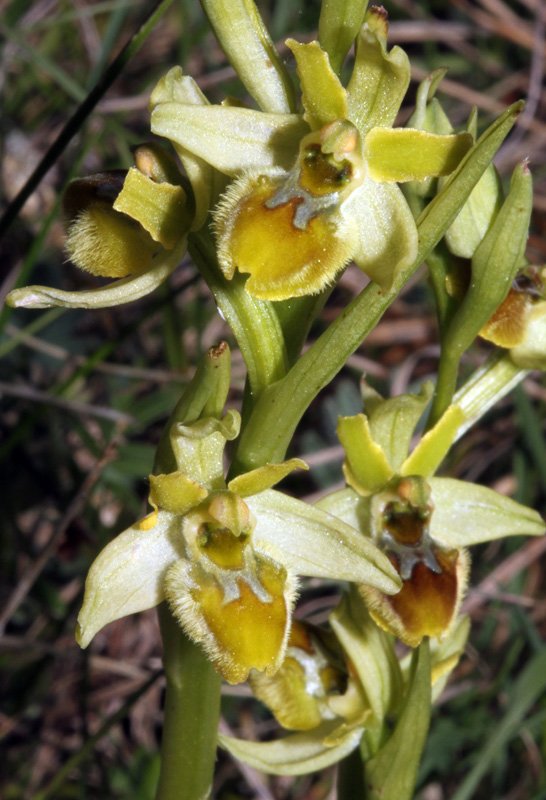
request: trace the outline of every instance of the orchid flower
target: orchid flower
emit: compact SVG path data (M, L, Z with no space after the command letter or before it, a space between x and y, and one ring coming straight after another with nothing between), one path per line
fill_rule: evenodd
M391 128L410 81L409 60L399 47L386 51L387 24L385 10L373 7L369 12L357 38L354 68L346 89L341 83L319 43L302 44L290 39L287 43L295 58L300 82L303 110L300 114L291 112L289 100L265 103L267 112L228 104L210 105L180 69L171 70L152 94L152 131L172 141L181 158L192 158L194 195L203 199L202 209L212 196L204 188L207 182L204 164L234 179L213 212L220 267L229 280L237 270L250 275L246 285L248 292L261 299L278 300L322 291L351 260L383 287L389 287L398 271L416 260L418 231L398 183L451 173L473 143L468 133L440 135L417 129ZM261 92L259 74L246 85L258 100ZM220 20L216 21L226 39L231 37ZM269 76L263 75L264 86L270 83Z
M218 670L231 684L243 681L253 669L273 674L284 659L299 574L368 583L384 593L396 592L401 584L387 558L367 539L335 517L270 488L296 468L307 466L299 458L279 464L269 464L225 482L223 475L223 453L226 442L238 436L239 414L231 410L221 419L209 417L172 427L171 440L177 468L169 473L151 476L149 501L153 511L117 537L98 555L87 576L84 601L78 620L78 641L84 648L104 625L120 617L156 606L165 599L188 637L201 645Z
M344 472L349 488L333 493L319 502L319 506L361 530L389 557L402 582L402 590L392 598L373 588L362 587L361 591L375 622L414 648L426 637L444 637L453 626L466 585L469 566L468 546L513 535L543 535L546 528L538 513L488 488L464 481L433 476L465 421L465 415L459 406L452 405L434 427L422 437L412 452L408 453L414 429L427 404L430 393L426 387L420 395L404 395L384 401L372 396L368 398L368 413L339 419L338 434L345 451Z

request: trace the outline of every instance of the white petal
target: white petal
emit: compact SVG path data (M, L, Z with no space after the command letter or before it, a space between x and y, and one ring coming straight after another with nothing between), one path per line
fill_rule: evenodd
M92 565L86 580L83 606L78 617L77 639L81 647L85 648L97 632L107 624L124 616L154 607L164 600L163 577L168 566L184 555L182 537L177 540L176 516L159 511L156 524L146 531L134 525L119 535L103 549Z
M370 540L335 517L317 508L273 490L269 490L244 500L257 520L253 535L254 546L280 560L296 574L352 581L369 585L389 594L399 591L400 581L390 562Z

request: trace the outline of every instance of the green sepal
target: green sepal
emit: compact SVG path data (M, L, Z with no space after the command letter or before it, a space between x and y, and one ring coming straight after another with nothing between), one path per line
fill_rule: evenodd
M346 92L332 68L327 54L316 41L305 44L300 43L292 39L288 39L286 43L296 59L297 69L301 88L303 105L305 110L304 118L312 130L316 130L335 120L345 120L347 116L347 99Z
M339 74L345 58L363 23L368 5L367 0L322 0L318 29L318 37L321 47L328 53L330 62L335 72Z
M385 43L365 24L362 28L357 39L354 69L347 87L349 118L359 129L363 138L370 129L376 126L388 127L393 124L410 82L410 66L408 57L400 47L394 47L390 52L386 51Z
M329 617L330 624L347 655L357 674L375 718L367 726L382 728L386 716L398 702L402 691L402 676L393 645L393 639L373 622L361 598L354 589L350 589L349 593L343 596L339 605Z
M351 217L358 226L360 231L357 248L353 255L353 259L359 268L363 271L384 290L389 290L401 271L408 267L416 257L418 245L418 236L414 218L399 186L393 183L379 183L368 177L363 182L361 191L354 192L352 197L346 203L347 215Z
M339 418L337 428L338 437L345 450L344 472L347 482L358 492L362 494L370 493L382 488L392 476L394 471L382 447L373 439L367 417L363 413L353 416Z
M446 455L456 437L459 428L465 421L464 412L457 406L451 405L434 426L421 439L413 451L403 463L400 469L400 475L420 475L426 477L434 474Z
M419 394L405 394L388 399L374 398L365 394L364 399L371 437L383 450L389 463L395 472L400 470L403 461L407 458L412 437L416 426L430 400L433 390L432 383L428 382L423 385Z
M295 96L290 76L278 54L253 0L201 0L201 4L223 49L241 81L263 111L281 114L295 110Z
M117 280L95 290L65 291L51 287L34 285L12 290L5 299L8 306L20 308L49 308L56 307L93 309L117 306L137 300L153 291L164 282L179 264L186 249L186 238L184 237L176 248L169 252L162 251L152 259L152 266L142 273Z
M194 197L195 211L192 229L197 230L203 225L221 187L220 177L207 161L195 155L175 142L171 143L181 161L192 187ZM153 90L150 99L150 110L153 114L154 109L161 104L175 102L186 105L209 106L208 101L197 85L193 78L184 75L181 67L174 67L169 70L159 81Z
M182 187L168 183L157 183L134 167L128 171L121 191L113 205L114 210L123 213L136 220L150 235L154 241L158 242L166 249L171 250L180 238L189 228L192 220L188 210L186 193Z
M365 764L365 783L366 791L365 800L412 800L420 761L429 726L431 701L431 675L429 645L426 639L414 654L412 662L411 674L405 702L393 733L373 758Z
M448 547L461 548L514 535L541 536L546 532L546 526L543 519L536 511L490 489L476 484L449 478L429 478L428 482L431 488L434 510L431 516L430 533L433 539Z
M242 497L248 497L271 488L296 469L309 469L308 465L302 460L298 458L294 458L279 464L268 464L237 476L228 483L228 489Z
M406 128L386 128L376 127L369 132L365 140L365 157L372 179L381 182L392 182L419 181L431 176L447 175L454 171L473 144L472 137L467 133L447 135L438 135L421 130Z
M331 493L321 498L315 505L322 510L337 517L348 525L363 533L368 536L370 535L371 525L370 496L364 497L357 494L353 488L344 488Z
M362 735L363 728L348 728L343 739L333 746L329 746L323 742L339 727L339 722L327 722L309 732L297 733L275 741L267 742L253 742L224 735L219 735L219 744L237 759L265 773L280 775L299 775L318 771L338 762L357 747Z
M84 600L78 619L76 638L82 648L86 647L98 631L111 622L133 613L155 607L164 599L163 577L169 565L184 555L183 539L178 535L173 516L165 512L154 513L120 534L103 549L93 563L86 578Z
M154 133L164 137L202 159L228 176L233 176L244 170L258 169L263 171L276 166L288 169L292 166L299 142L309 131L300 115L267 113L245 108L218 105L200 106L169 101L155 106L152 113L151 128Z
M331 514L275 490L269 490L245 499L245 503L257 521L252 535L255 548L282 562L288 569L298 574L357 582L373 586L388 594L395 594L400 590L401 583L397 573L387 557L366 537Z

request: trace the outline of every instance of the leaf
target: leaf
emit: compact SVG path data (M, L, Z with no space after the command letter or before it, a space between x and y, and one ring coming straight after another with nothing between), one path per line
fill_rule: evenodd
M431 694L430 659L428 640L414 652L413 668L406 700L393 733L376 755L365 764L366 800L413 800L417 773L428 730L430 718Z

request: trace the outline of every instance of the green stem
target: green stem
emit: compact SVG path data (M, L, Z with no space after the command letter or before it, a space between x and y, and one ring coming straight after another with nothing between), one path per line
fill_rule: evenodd
M457 439L461 437L465 432L493 406L509 393L528 375L528 371L520 368L514 364L506 352L496 352L480 369L476 371L454 396L453 402L460 407L465 415L465 423L458 428Z
M166 606L162 605L159 609L160 624L164 647L164 663L167 685L164 714L164 724L161 751L161 771L156 800L206 800L211 794L216 751L217 733L220 709L220 692L221 680L200 648L192 643L177 624Z
M389 291L382 291L374 282L364 289L294 365L284 377L263 391L242 431L234 463L236 470L246 471L269 462L281 461L302 416L314 398L333 378L378 322L405 284L431 252L461 209L473 188L491 161L494 154L513 125L523 106L517 102L492 124L445 183L443 189L422 212L417 223L419 238L419 248L415 261L396 276Z
M188 249L208 285L223 316L233 332L246 364L253 397L257 398L265 387L282 377L286 373L287 359L282 328L272 303L256 299L246 292L244 286L245 280L238 275L229 281L223 276L217 262L214 245L207 234L193 234L189 240Z
M462 351L455 347L447 347L444 342L442 346L442 352L438 368L438 375L431 409L427 424L428 429L432 428L444 413L451 403L456 389L459 366Z

